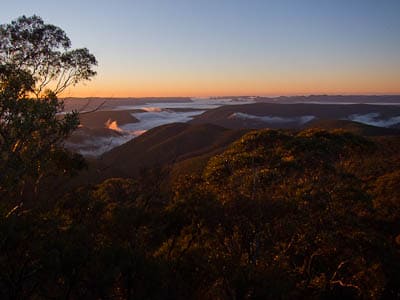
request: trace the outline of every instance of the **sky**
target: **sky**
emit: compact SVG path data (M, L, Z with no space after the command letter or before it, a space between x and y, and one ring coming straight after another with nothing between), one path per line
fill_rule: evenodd
M45 0L1 0L0 23L8 23L19 16L36 14L42 17L44 21L61 27L71 39L73 48L87 47L96 57L99 63L96 69L98 74L93 80L67 90L63 96L91 97L199 96L254 95L363 94L400 94L400 0L188 0L112 0L71 0L67 1Z

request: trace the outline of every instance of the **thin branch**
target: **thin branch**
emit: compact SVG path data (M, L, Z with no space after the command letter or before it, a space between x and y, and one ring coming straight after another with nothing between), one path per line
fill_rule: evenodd
M63 84L57 89L54 90L54 93L57 94L61 93L63 91L74 82L70 82L76 75L76 70L72 69L71 69Z
M343 287L348 287L353 288L357 290L360 295L361 291L360 287L354 284L349 283L345 283L341 280L336 280L329 283L333 284L337 284Z
M63 80L65 73L65 71L67 70L63 69L61 74L59 75L59 79L55 88L55 90L57 90L61 84L61 83Z
M101 108L107 101L108 100L104 100L103 102L94 109L89 111L81 112L80 111L80 115L88 114L91 113L95 112Z
M336 277L338 274L338 273L343 266L349 262L348 260L344 260L346 261L342 261L338 266L336 270L332 276L330 280L330 282L334 282L333 281Z
M8 218L14 213L21 207L23 206L23 202L20 203L14 207L7 213L6 218Z

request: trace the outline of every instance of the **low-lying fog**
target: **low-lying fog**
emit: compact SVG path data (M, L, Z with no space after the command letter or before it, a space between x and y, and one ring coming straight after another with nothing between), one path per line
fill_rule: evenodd
M200 98L185 99L173 101L152 99L147 102L141 99L136 105L134 101L118 101L108 100L105 105L98 107L94 112L86 111L86 115L93 119L99 118L95 112L108 112L113 112L113 118L103 120L99 119L97 127L88 128L84 121L81 127L70 140L66 141L66 146L86 156L97 156L138 136L155 127L176 122L187 122L209 110L224 106L247 104L262 102L253 97L244 98L228 98L224 99ZM315 114L300 114L292 116L275 115L257 111L257 115L238 111L232 108L230 114L225 118L230 119L255 121L264 123L267 128L268 124L276 126L302 126L318 118ZM379 112L370 112L366 114L352 113L339 119L348 120L381 127L389 127L400 123L400 116L383 117ZM118 118L119 112L129 113L133 121L121 124ZM82 108L82 103L75 99L76 103L68 103L69 110ZM347 102L339 103L334 104L352 104ZM85 107L91 106L86 103ZM318 104L328 104L329 102Z
M383 119L380 113L369 113L364 115L360 114L354 114L349 116L348 118L349 120L357 122L375 126L380 127L389 127L400 123L400 116L390 117L392 118Z
M277 124L281 124L294 123L298 125L303 125L311 121L317 117L310 115L309 115L294 117L283 117L267 115L268 116L258 116L244 113L236 112L229 116L229 118L236 119L250 119L259 121L267 123Z
M99 110L124 111L132 111L132 116L136 118L139 122L119 125L117 120L108 120L104 123L104 127L120 133L118 136L105 134L104 136L91 136L87 132L79 131L75 133L81 137L78 141L67 141L66 146L77 151L83 155L88 156L98 156L142 134L148 130L162 125L179 122L188 122L195 116L202 114L207 110L217 108L221 106L227 105L250 104L256 102L251 99L220 99L198 98L193 98L189 101L169 102L153 102L135 105L118 105L112 106L108 100L106 107L100 105ZM81 104L78 103L74 106L69 105L69 110L77 109L78 111ZM83 113L88 112L83 109Z

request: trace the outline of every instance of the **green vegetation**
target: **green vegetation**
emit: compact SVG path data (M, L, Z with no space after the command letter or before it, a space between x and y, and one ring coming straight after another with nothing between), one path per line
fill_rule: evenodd
M47 198L46 202L39 201L34 207L7 218L3 215L1 231L2 249L0 279L3 297L65 298L180 299L192 298L239 299L282 299L305 298L326 299L349 298L389 299L397 297L399 282L399 246L396 242L399 214L397 193L399 189L398 172L379 170L381 176L370 178L369 172L373 170L359 168L367 162L373 166L381 152L379 145L362 137L343 132L312 130L295 133L271 130L261 130L248 133L219 155L212 157L203 171L174 180L174 186L166 185L167 175L155 170L135 179L109 179L98 185L80 187L58 199Z
M187 125L167 126L157 130L177 130L175 149L173 140L168 140L170 152L163 157L165 165L150 169L133 178L110 178L93 185L74 185L56 193L50 189L84 166L82 158L65 150L61 143L78 124L77 113L56 116L61 107L54 93L49 92L44 96L29 98L37 82L29 68L21 70L2 59L0 94L0 151L0 299L397 299L400 294L400 245L399 228L400 210L399 193L400 137L367 138L340 130L310 129L298 132L278 130L261 130L238 134L215 126L192 127L204 137L211 129L217 141L208 148L204 140L199 140L196 148L191 145L190 135L183 134ZM176 168L171 165L176 153L185 158L186 165L195 165L189 175L179 176ZM186 156L176 143L184 144L192 155ZM140 137L146 144L153 136L149 135ZM202 150L196 157L193 153L199 146ZM160 146L152 150L162 154ZM130 153L126 144L122 150ZM2 26L1 37L7 26ZM39 22L36 16L31 22Z
M40 17L34 15L30 17L23 16L14 21L9 24L3 24L0 28L0 57L1 65L10 66L18 71L23 71L28 74L33 80L29 86L31 92L38 98L51 92L56 95L60 93L71 85L74 85L83 80L87 80L97 74L92 67L97 64L96 58L85 48L70 50L71 42L64 31L59 27L49 24L45 24Z
M23 204L20 198L24 193L38 197L42 180L55 174L66 173L82 166L82 160L79 156L66 152L62 145L64 140L80 123L76 112L64 114L61 118L57 115L64 108L62 103L55 96L69 86L96 75L92 68L97 63L95 57L89 53L87 49L66 50L70 47L70 41L64 32L59 28L53 25L45 24L41 18L36 16L28 17L23 16L9 24L0 25L0 175L0 197L15 200L11 205L16 208Z

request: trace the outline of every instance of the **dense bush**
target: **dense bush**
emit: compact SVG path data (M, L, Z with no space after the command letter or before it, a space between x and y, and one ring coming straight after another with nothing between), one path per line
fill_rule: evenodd
M203 172L179 179L168 189L161 189L160 177L153 172L136 179L109 179L96 186L84 186L65 194L63 198L2 219L1 227L0 284L3 299L19 298L184 299L190 298L235 299L363 299L395 299L399 292L399 249L396 243L398 212L397 206L398 177L396 172L383 173L372 181L351 167L357 157L368 156L370 161L379 157L379 147L369 140L343 132L305 131L296 134L282 131L260 130L248 134L233 144L223 153L212 158Z

